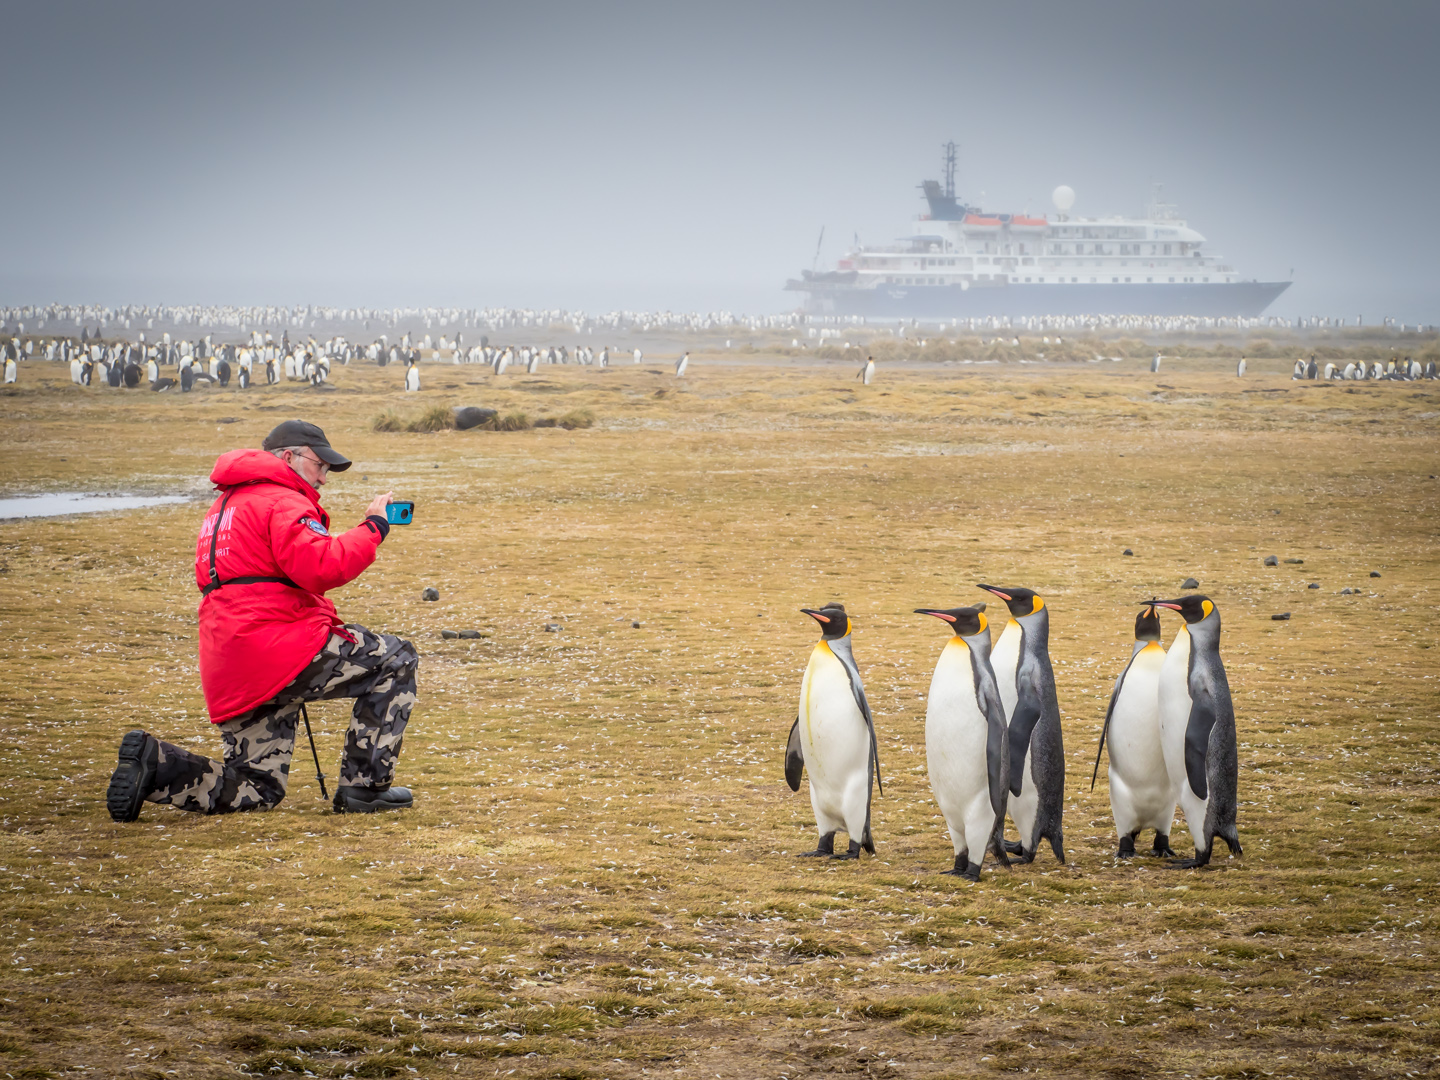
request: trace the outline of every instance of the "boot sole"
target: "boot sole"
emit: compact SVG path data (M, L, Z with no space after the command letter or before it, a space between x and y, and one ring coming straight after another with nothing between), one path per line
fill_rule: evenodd
M145 799L152 789L156 766L147 762L146 751L148 737L144 731L134 730L124 736L120 745L117 766L111 778L106 798L107 809L114 822L127 823L137 820Z
M333 805L335 813L373 813L396 810L410 809L413 805L413 801L403 803L376 801L369 802L344 799L337 799Z

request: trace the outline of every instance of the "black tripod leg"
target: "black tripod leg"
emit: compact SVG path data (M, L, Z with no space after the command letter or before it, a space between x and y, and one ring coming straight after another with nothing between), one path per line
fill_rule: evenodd
M328 799L328 793L326 789L325 780L320 764L305 704L301 703L299 712L304 722L316 767L318 780L323 798Z

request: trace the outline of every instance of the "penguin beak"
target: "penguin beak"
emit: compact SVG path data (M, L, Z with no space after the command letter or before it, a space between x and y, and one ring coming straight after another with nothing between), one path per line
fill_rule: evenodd
M943 611L927 609L914 609L915 613L924 614L939 618L953 624L956 620L955 616Z
M804 613L810 616L814 619L823 624L829 624L831 620L828 616L819 613L818 611L810 609L799 609Z
M1154 601L1146 603L1152 603L1154 607L1161 607L1179 612L1183 609L1177 602Z
M978 587L1008 602L1013 597L1005 593L998 588L979 583Z

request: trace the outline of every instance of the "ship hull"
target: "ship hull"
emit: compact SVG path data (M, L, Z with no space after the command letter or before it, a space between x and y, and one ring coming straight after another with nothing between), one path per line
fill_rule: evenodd
M1113 315L1221 317L1254 317L1261 314L1291 283L1254 281L1226 283L1128 284L1016 284L963 288L959 285L854 287L795 282L788 287L809 293L804 310L813 315L858 316L879 319L914 319L941 320L998 317Z

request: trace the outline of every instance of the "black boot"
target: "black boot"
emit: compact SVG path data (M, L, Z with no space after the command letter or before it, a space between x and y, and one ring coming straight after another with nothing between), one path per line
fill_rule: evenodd
M123 737L118 754L118 764L112 775L106 796L107 808L113 821L123 823L136 821L147 796L156 788L154 783L158 762L158 742L142 730L132 730Z
M413 804L413 797L410 789L402 787L368 788L352 786L339 786L332 801L335 813L367 813L410 808Z

